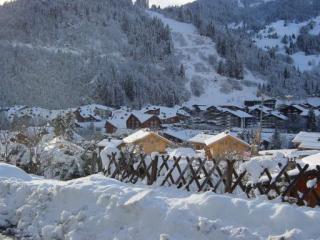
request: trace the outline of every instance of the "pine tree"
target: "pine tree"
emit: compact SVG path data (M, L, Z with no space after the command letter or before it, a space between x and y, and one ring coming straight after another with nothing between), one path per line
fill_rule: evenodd
M317 126L316 117L313 109L310 109L308 113L307 120L307 130L313 132L317 130Z
M273 135L272 136L271 144L270 148L273 149L280 149L282 144L281 145L281 140L279 131L276 128L275 131Z
M185 78L185 69L183 64L181 64L179 72L179 76L182 78Z

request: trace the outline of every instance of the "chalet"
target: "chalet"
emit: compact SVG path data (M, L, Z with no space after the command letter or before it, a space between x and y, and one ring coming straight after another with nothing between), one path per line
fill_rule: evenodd
M237 158L242 158L250 155L250 152L251 148L249 144L237 137L233 135L228 132L224 132L217 135L215 135L205 140L204 142L206 146L206 151L209 158L212 158L217 160L226 159L231 160Z
M279 107L279 112L280 112L284 115L288 117L292 116L293 115L299 115L305 111L309 110L308 109L306 106L295 104L291 105L283 105Z
M149 106L141 110L142 112L146 114L150 114L158 116L161 121L162 124L172 124L177 123L188 118L190 116L188 113L181 109L165 107L161 106Z
M74 114L77 121L78 122L82 123L85 122L96 122L100 121L100 117L98 116L94 116L94 114L88 113L83 111L79 108L72 113Z
M210 121L213 122L217 126L224 128L238 127L245 128L254 125L256 121L254 116L251 115L242 110L238 107L232 106L234 107L228 106L220 107L212 106L207 109L207 110L205 114L205 118Z
M194 147L197 150L205 149L207 157L219 160L221 159L239 157L239 156L243 157L250 154L250 145L237 137L233 135L228 132L223 132L216 135L203 134L203 133L199 134L192 138L188 140Z
M249 109L249 113L254 116L256 117L257 121L259 121L261 117L262 119L262 127L265 128L277 128L281 129L285 128L286 123L288 119L287 117L280 113L280 112L264 106L255 106L250 108Z
M129 145L135 145L139 147L145 154L150 154L154 152L165 153L167 148L171 145L172 145L172 142L165 138L166 137L161 136L155 132L153 132L148 129L142 129L134 133L123 139L124 144Z
M294 139L292 141L295 147L301 150L320 150L320 133L318 132L300 132L300 133L296 135Z
M250 107L256 106L260 105L260 106L262 105L269 108L274 109L275 109L277 100L275 99L267 99L265 100L248 100L244 102L244 105L249 108Z
M203 105L195 104L196 105L192 105L192 111L197 113L201 112L206 111L206 109L209 107L207 105Z
M159 128L161 124L161 121L159 117L155 115L148 114L142 113L138 111L133 111L129 116L126 122L126 125L128 129L148 128L155 129Z

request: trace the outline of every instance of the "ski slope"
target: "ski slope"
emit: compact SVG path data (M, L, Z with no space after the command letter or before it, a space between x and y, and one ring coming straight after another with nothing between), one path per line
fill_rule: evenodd
M256 98L257 84L263 81L259 80L248 71L246 71L245 79L243 80L229 79L218 74L216 72L209 60L211 56L218 61L221 59L217 52L215 43L207 37L201 36L193 25L176 21L172 19L168 18L161 14L151 11L147 11L147 13L162 20L164 24L168 25L172 32L175 54L184 66L186 72L186 76L188 80L187 89L191 90L190 84L192 80L198 81L198 82L203 84L204 92L200 97L192 96L191 99L185 104L188 106L195 104L212 105L233 104L238 105L242 105L244 100L252 99Z

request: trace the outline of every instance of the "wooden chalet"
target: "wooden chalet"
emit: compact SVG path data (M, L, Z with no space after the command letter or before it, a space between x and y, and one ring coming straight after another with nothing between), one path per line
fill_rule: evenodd
M286 125L288 118L278 111L272 109L264 106L263 107L259 106L255 106L251 108L249 108L249 113L254 116L257 120L259 123L261 116L262 118L262 127L265 128L273 128L284 129Z
M85 114L79 109L78 109L72 113L74 114L74 115L77 121L77 122L81 123L86 122L96 122L100 121L100 119L92 114Z
M217 160L233 160L242 159L249 156L251 151L251 146L247 143L239 138L227 132L224 132L217 135L215 135L210 138L206 140L205 139L206 150L208 157Z
M126 125L128 129L132 129L147 128L156 129L160 127L161 123L161 121L158 116L149 114L147 114L136 111L137 112L132 112L129 116L126 122Z
M164 137L155 132L151 131L148 129L142 129L134 133L123 139L124 144L131 145L135 145L139 147L145 154L150 154L154 152L163 153L165 153L167 148L172 145L172 142Z
M227 159L232 160L236 158L242 158L250 154L251 146L239 138L233 135L228 132L222 132L222 133L215 135L203 134L199 134L192 138L187 140L192 144L196 150L204 149L208 158L218 160Z

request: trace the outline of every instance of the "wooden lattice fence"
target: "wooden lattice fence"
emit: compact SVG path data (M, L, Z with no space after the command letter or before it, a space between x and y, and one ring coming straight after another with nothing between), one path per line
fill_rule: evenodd
M312 167L308 165L301 166L297 163L295 167L292 167L292 163L283 166L279 163L279 171L273 173L268 169L264 169L257 181L252 181L250 173L244 170L239 170L239 161L220 161L219 163L213 160L184 158L179 157L171 159L167 156L154 156L153 158L144 155L127 157L123 154L119 159L116 155L109 156L109 160L107 165L104 170L106 176L117 179L123 182L132 183L142 182L149 185L172 186L189 191L195 191L199 192L210 191L217 193L244 193L249 199L261 195L266 195L269 199L280 198L284 201L300 205L315 206L320 206L320 166Z

